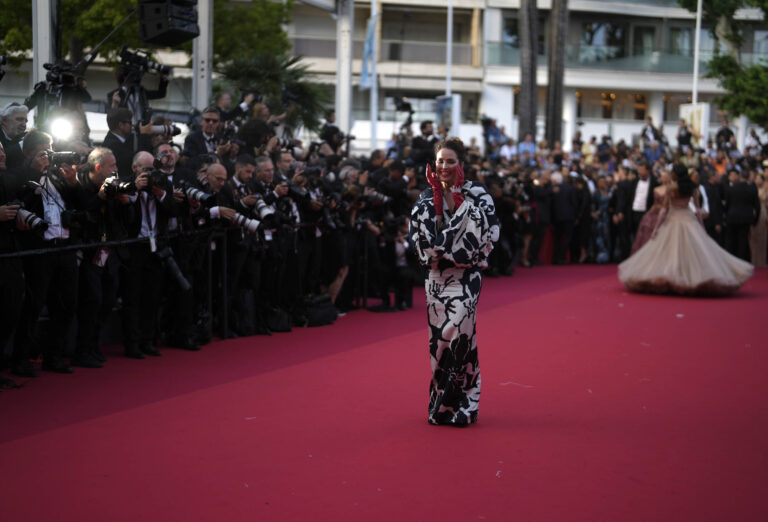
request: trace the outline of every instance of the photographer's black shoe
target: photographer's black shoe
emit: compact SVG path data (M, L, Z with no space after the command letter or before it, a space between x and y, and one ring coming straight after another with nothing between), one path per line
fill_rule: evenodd
M140 349L143 354L157 357L162 355L162 354L153 343L140 343Z
M99 361L89 353L77 355L71 359L72 366L88 368L103 368L103 363Z
M72 374L74 371L72 367L59 358L55 356L52 357L44 358L42 365L42 370L47 371L64 374Z
M143 359L146 357L142 352L137 345L125 345L125 356L130 358L137 359Z
M29 361L24 361L17 364L12 367L11 372L13 374L22 377L27 377L31 378L38 377L39 373Z
M188 338L183 340L175 346L181 349L189 351L200 351L201 347L200 345L196 343L192 338Z
M107 359L103 353L100 349L96 348L91 351L91 356L96 360L102 363L106 362Z

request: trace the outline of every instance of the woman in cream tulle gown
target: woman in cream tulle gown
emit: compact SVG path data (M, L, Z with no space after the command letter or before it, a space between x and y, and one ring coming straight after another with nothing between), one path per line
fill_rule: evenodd
M698 202L695 186L683 165L675 165L673 172L673 182L668 189L665 203L660 215L658 224L651 238L633 255L619 265L619 278L632 292L673 293L687 295L724 295L737 291L754 272L752 265L728 253L708 236L698 217L689 210L688 206L691 196Z

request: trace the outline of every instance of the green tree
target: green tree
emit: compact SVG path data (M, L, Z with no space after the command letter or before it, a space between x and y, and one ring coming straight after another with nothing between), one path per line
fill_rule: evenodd
M765 90L768 85L768 61L746 66L742 64L740 49L743 39L743 23L735 18L736 11L743 8L757 7L762 10L764 23L768 14L768 0L703 0L702 5L702 20L710 29L717 41L723 44L727 53L722 54L716 49L715 54L708 65L708 77L715 78L726 93L715 98L715 103L735 116L744 115L764 129L768 129L768 102L765 97ZM678 0L681 6L695 13L697 9L697 0Z
M321 116L329 100L326 92L321 85L308 80L307 66L300 63L301 58L267 53L259 53L238 57L222 66L219 71L229 84L236 89L248 92L258 92L273 114L278 114L287 109L286 105L291 106L286 123L292 128L303 126L311 130L318 130L321 124ZM299 101L289 104L285 92Z
M247 6L241 3L235 4L227 0L214 0L214 43L213 48L214 58L217 63L229 63L238 57L266 53L280 55L289 51L291 46L283 27L290 19L293 0L289 0L285 3L268 0L252 0Z
M264 52L282 54L291 48L283 27L290 19L292 0L283 3L266 0L253 0L247 4L231 2L227 0L214 0L214 57L217 62L227 62L245 54ZM138 0L64 0L62 4L62 55L73 63L79 61L85 52L106 37L113 28L136 8ZM32 1L0 0L0 35L5 35L0 42L0 53L8 55L17 66L23 60L25 52L33 47L32 36ZM148 47L139 40L138 17L134 14L101 48L101 55L113 59L124 44L134 48ZM191 53L191 41L180 47Z

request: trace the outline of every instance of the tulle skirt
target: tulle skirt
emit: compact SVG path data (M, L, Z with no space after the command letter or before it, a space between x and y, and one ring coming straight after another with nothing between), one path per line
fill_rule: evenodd
M619 279L629 290L637 292L672 293L687 295L724 295L735 292L754 274L754 267L724 250L709 236L693 214L686 208L672 208L655 236L647 241L636 253L619 265Z

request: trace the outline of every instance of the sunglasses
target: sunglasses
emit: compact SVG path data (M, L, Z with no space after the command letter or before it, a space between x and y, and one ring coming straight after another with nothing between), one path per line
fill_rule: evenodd
M214 122L218 123L220 121L219 119L211 118L203 118L203 121L210 123Z

